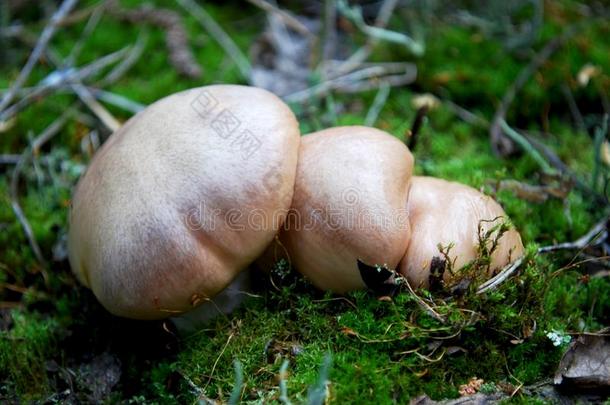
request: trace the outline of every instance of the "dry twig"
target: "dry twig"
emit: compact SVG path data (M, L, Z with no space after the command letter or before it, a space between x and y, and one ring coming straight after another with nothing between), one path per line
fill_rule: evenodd
M349 93L360 92L379 88L380 83L385 83L390 86L404 85L414 81L417 73L416 66L410 63L386 63L384 64L364 64L363 68L336 78L325 81L317 85L301 91L288 95L284 99L289 102L303 102L313 97L322 97L334 90Z
M44 29L37 43L28 60L9 90L4 96L0 102L0 121L7 120L3 113L4 111L12 101L19 89L24 85L32 71L34 66L45 50L49 42L55 33L59 22L75 5L78 0L65 0L55 13L54 13L49 22Z
M372 105L367 113L365 120L364 125L369 126L373 126L377 120L380 112L387 100L390 93L390 84L385 82L381 84L381 85L374 100Z
M608 222L608 218L604 218L604 219L595 224L585 235L572 242L567 242L554 245L545 246L538 249L538 253L545 253L560 250L581 250L587 248L585 247L593 246L597 243L600 243L605 240L608 236L607 226Z
M250 63L247 58L235 43L218 24L205 10L205 9L192 0L176 0L178 4L191 14L202 26L219 44L225 51L230 58L234 61L243 77L249 81L251 69Z
M272 13L281 19L286 26L303 35L311 38L314 34L310 31L308 27L302 23L290 13L286 11L281 9L274 5L264 0L246 0L250 3L263 10L268 13Z
M21 155L13 171L10 187L10 191L11 205L14 213L22 227L32 250L38 262L44 267L46 267L46 261L38 244L30 224L19 203L18 194L19 179L22 171L29 158L35 153L48 141L60 131L67 121L69 117L73 112L72 109L69 109L46 128L24 151Z
M123 58L129 48L124 48L120 50L104 56L93 62L78 69L74 68L69 68L62 71L55 71L48 76L38 85L22 98L4 111L0 113L0 122L9 119L35 101L38 100L70 82L74 82L83 81L89 77L97 73L108 66Z
M429 315L443 324L447 321L439 314L428 304L420 297L415 293L408 280L404 279L405 281L404 283L407 287L412 296L416 301L417 304Z
M575 28L567 30L560 36L552 40L544 46L540 52L523 68L505 94L493 118L490 129L490 138L493 150L498 156L506 156L512 153L516 149L512 140L506 136L506 115L517 94L523 87L534 73L548 60L553 53L557 50L575 33Z

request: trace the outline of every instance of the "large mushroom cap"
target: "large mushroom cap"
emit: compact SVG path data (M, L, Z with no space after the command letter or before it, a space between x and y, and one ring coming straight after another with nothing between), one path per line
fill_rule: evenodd
M380 130L358 126L348 126L328 129L304 136L301 143L292 209L280 238L286 249L293 265L319 288L340 293L364 287L357 265L357 259L372 264L396 266L404 254L409 240L408 221L406 207L407 196L413 165L413 158L407 147L399 140Z
M408 202L411 239L406 254L400 263L399 270L415 287L428 287L431 266L433 258L445 259L439 250L439 243L444 250L452 244L448 252L454 270L458 270L477 257L479 241L479 231L484 234L498 224L507 220L506 214L500 205L490 197L482 194L469 186L434 178L413 176ZM497 247L491 256L490 272L498 270L523 255L523 247L519 233L512 227L501 236ZM447 282L451 280L451 275L446 271L443 278Z
M75 190L70 217L69 250L72 269L83 283L91 288L101 303L114 314L134 318L160 318L186 311L216 294L228 285L242 269L260 255L273 238L289 207L292 198L300 137L298 124L292 112L280 99L265 90L244 86L216 85L184 91L159 100L131 119L106 142L96 155Z

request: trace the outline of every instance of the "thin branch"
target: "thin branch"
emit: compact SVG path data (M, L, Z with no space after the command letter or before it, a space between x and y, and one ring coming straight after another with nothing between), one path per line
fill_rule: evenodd
M447 321L439 314L428 304L420 297L415 293L408 280L404 279L407 287L412 296L420 307L422 309L429 315L443 324Z
M48 94L54 90L59 88L69 82L76 81L82 81L95 74L112 64L123 58L128 49L127 47L120 50L104 56L95 61L90 63L79 69L73 68L69 68L63 71L55 71L49 75L43 80L18 102L12 105L4 111L0 112L0 121L6 121L33 102Z
M581 132L586 133L586 125L583 117L574 98L574 96L569 86L565 83L560 87L565 97L576 126Z
M20 155L16 154L1 154L0 157L0 165L14 165L18 163L20 158Z
M246 80L250 81L251 65L247 58L235 43L220 26L205 10L205 9L192 0L176 0L178 4L191 14L210 35L215 39L237 66L241 74Z
M14 213L22 227L32 250L38 262L45 268L47 263L38 244L32 228L19 203L18 190L20 175L28 159L35 153L49 140L58 133L65 124L72 113L71 109L63 114L47 127L24 151L20 157L13 171L10 187L10 193L11 205Z
M524 258L523 256L508 265L495 276L484 283L478 286L476 294L482 294L488 291L496 288L518 270L523 262Z
M331 59L335 53L337 42L337 32L336 28L337 12L337 7L336 0L324 0L323 16L322 21L322 38L320 42L321 47L321 51L318 55L321 57L321 61Z
M513 129L508 125L504 119L500 118L499 123L498 121L499 126L505 135L527 152L538 164L544 172L553 174L554 170L548 163L540 154L531 144L529 141L518 132Z
M127 98L124 96L107 91L90 87L87 88L95 98L99 100L132 113L135 114L145 109L146 106L142 104Z
M79 83L73 83L71 86L74 91L77 95L108 129L113 132L117 130L121 127L121 123L102 105L98 102L88 89L88 88Z
M608 236L607 226L608 222L608 218L604 218L604 219L595 224L585 235L572 242L567 242L554 245L545 246L538 249L538 253L545 253L560 250L581 250L594 245L595 240L605 240Z
M146 44L148 40L148 31L142 31L138 36L136 41L125 58L110 71L99 83L100 87L105 87L119 80L140 58L143 53Z
M380 112L384 106L389 96L391 87L387 82L381 83L381 85L371 106L366 116L365 121L365 126L373 126L377 120Z
M86 41L97 27L103 15L104 9L103 2L102 5L98 5L94 8L92 13L87 22L85 27L78 40L73 47L70 53L66 59L65 58L64 66L73 66L81 52L82 49Z
M567 30L560 36L548 42L521 71L513 83L506 92L495 114L489 131L492 147L495 153L501 156L505 156L513 152L514 146L510 138L506 137L501 123L506 120L506 115L517 94L523 87L527 83L530 78L550 57L557 50L577 31L573 27Z
M481 117L462 107L450 100L446 99L442 99L442 103L452 112L466 123L477 126L481 128L488 129L490 125L489 121Z
M283 21L285 25L289 27L295 31L305 36L310 37L314 35L307 27L291 14L264 0L247 0L248 2L261 9L268 13L272 13L278 17Z
M404 46L412 53L417 56L421 56L424 52L425 48L423 43L415 40L409 36L405 34L374 26L370 26L366 24L362 15L362 12L359 6L350 7L345 0L338 0L337 5L339 12L352 21L363 33L376 39L400 44Z
M346 60L341 63L332 73L333 75L329 77L334 77L352 71L357 68L367 59L368 59L374 48L378 42L377 38L368 36L365 44L355 52ZM374 26L378 28L385 28L399 0L384 0L379 12L375 21Z
M367 64L361 69L333 79L327 80L319 84L304 90L293 93L283 98L288 102L303 102L313 97L323 97L331 91L336 90L349 93L359 92L379 88L380 83L386 83L391 86L403 85L412 82L415 78L417 74L416 66L410 63L386 63L384 64Z
M0 112L4 111L12 101L18 91L26 82L39 58L41 57L58 26L58 22L76 5L77 0L64 0L64 1L57 11L54 13L49 22L44 29L37 43L28 60L11 87L0 102ZM4 120L6 119L0 116L0 120Z

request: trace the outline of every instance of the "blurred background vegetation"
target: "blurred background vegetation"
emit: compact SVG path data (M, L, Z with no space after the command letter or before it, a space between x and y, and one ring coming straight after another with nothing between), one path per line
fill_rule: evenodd
M434 399L459 397L476 378L483 380L474 390L517 402L554 401L543 385L553 374L569 339L558 342L548 338L551 331L563 337L598 331L610 324L610 285L605 223L608 211L610 80L610 3L603 1L450 1L396 0L354 2L309 0L274 3L266 1L63 1L4 0L0 4L0 339L0 401L169 403L258 402L404 403L423 393ZM488 294L470 292L455 300L420 293L447 321L441 322L421 309L415 296L404 293L384 301L365 291L339 297L317 292L280 261L272 271L273 283L265 279L244 307L229 317L222 317L194 335L178 337L170 322L140 322L111 317L72 276L66 256L66 219L72 188L96 150L114 129L152 101L181 90L213 83L238 83L268 87L290 103L304 133L336 125L368 124L406 140L418 110L424 105L428 112L414 148L417 173L463 182L496 197L521 233L529 253L518 274ZM592 229L602 236L574 249L542 254L536 248L578 239Z

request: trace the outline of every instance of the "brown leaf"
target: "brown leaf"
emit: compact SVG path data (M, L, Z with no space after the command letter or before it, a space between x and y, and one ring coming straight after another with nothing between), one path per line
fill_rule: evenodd
M358 336L358 333L356 332L352 329L348 327L342 327L341 330L342 333L348 336Z
M564 355L555 374L554 383L558 385L569 385L581 388L593 388L610 387L610 336L603 335L610 333L610 327L605 330L601 331L599 335L581 335L571 343L567 351Z
M535 185L525 183L514 180L502 180L498 186L498 190L508 190L515 194L518 198L535 203L541 203L546 201L550 198L565 199L572 189L573 185L571 182L562 180L556 181L551 184Z

